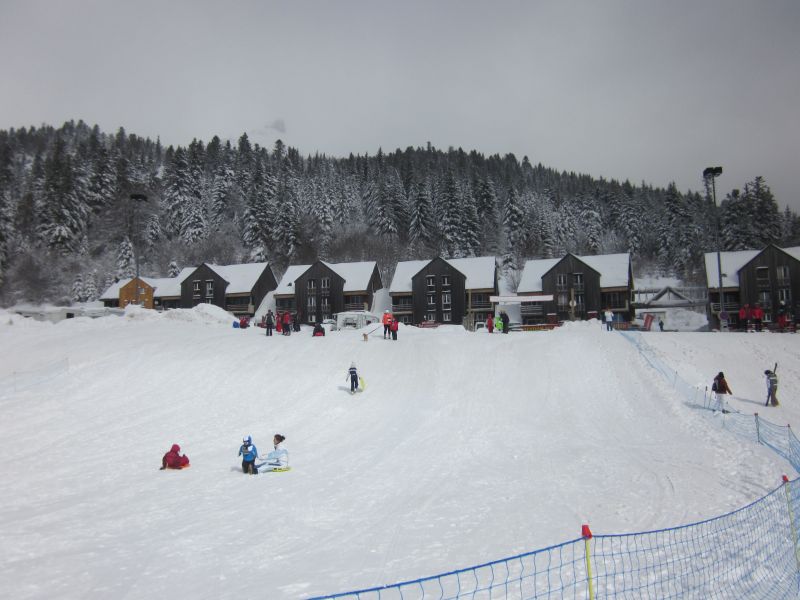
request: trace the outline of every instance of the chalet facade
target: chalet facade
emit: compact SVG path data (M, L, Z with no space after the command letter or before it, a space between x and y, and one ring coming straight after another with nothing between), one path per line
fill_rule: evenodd
M310 324L331 318L334 314L345 311L369 311L373 303L375 292L384 287L375 261L333 264L322 261L318 261L311 265L293 265L288 268L274 294L277 312L289 311L301 322Z
M123 308L131 304L142 306L149 309L164 309L180 307L181 289L181 282L195 269L186 267L176 278L161 278L143 277L121 280L113 284L101 295L100 299L106 307L119 307Z
M717 252L706 253L704 257L709 298L709 322L716 327L720 326L720 308L723 313L723 319L734 325L738 324L738 310L747 303L752 307L759 303L764 312L764 324L776 321L778 308L783 306L793 321L800 312L800 247L780 248L774 245L770 245L762 250L749 250L720 253L719 258L722 268L722 305L720 306L719 274Z
M522 302L521 307L521 317L524 324L556 323L560 321L596 318L607 308L611 308L619 320L630 321L633 315L632 303L633 279L629 253L607 255L579 256L568 254L562 258L530 260L526 262L517 291L517 296L540 295L551 295L553 299L541 302Z
M484 321L492 311L490 296L498 294L496 257L483 257L456 259L445 259L438 257L428 261L404 261L397 264L390 289L393 316L404 323L416 325L425 322L449 324Z
M204 263L190 272L181 283L180 306L184 308L191 308L202 303L213 304L236 315L253 315L267 294L278 286L269 263L253 263L230 265L213 265Z

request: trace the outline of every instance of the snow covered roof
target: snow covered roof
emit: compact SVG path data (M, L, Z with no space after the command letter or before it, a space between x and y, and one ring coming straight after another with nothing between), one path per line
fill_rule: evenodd
M185 267L176 277L170 278L141 278L154 288L154 297L158 298L169 297L177 297L181 295L181 284L195 269L195 267Z
M800 261L800 247L791 247L787 248L782 248L782 250L794 258Z
M349 292L366 291L369 286L369 282L377 263L375 261L359 262L352 262L332 264L323 261L322 262L345 280L343 292Z
M518 293L539 292L543 291L542 282L542 276L555 266L561 259L559 258L551 258L547 259L537 259L526 261L517 291Z
M446 261L459 271L466 276L465 289L494 289L496 283L495 278L496 258L492 256L485 257L460 258L456 259L446 259Z
M107 290L100 296L99 300L118 300L120 291L121 288L132 280L131 278L126 278L111 284Z
M625 253L587 256L575 256L580 260L600 274L600 284L602 288L624 287L628 285L629 276L630 255ZM542 277L564 258L556 258L531 260L526 262L518 288L518 293L542 292Z
M496 257L480 257L449 259L442 259L466 276L465 289L495 289L495 275ZM390 289L390 293L412 293L412 278L431 262L431 260L414 260L412 261L402 261L397 264Z
M393 276L390 288L390 293L412 293L412 279L414 275L424 268L431 260L413 260L398 262Z
M263 262L259 263L251 263L228 265L217 265L209 264L207 265L230 284L225 290L226 294L243 293L247 293L251 292L257 281L265 269L269 267L269 262Z
M722 268L723 281L722 282L723 288L730 287L739 287L738 271L756 256L762 252L762 250L743 250L741 251L720 252L720 260ZM719 272L717 266L717 252L704 253L704 258L707 283L707 287L716 289L719 285Z
M274 292L274 295L278 295L285 294L294 295L294 281L301 275L310 268L311 265L292 265L287 268Z

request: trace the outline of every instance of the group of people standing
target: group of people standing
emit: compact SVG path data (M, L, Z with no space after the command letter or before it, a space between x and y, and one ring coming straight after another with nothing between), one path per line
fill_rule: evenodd
M486 325L486 330L491 334L496 330L502 333L508 333L509 329L509 319L508 315L505 311L501 311L499 315L488 314Z
M274 330L285 336L291 335L292 330L299 333L300 329L299 315L292 316L290 311L278 312L276 316L271 309L268 311L264 318L264 323L267 336L272 336Z
M739 320L739 328L744 331L748 331L748 327L751 323L757 331L762 331L762 324L764 316L764 311L760 304L756 303L752 308L749 304L744 304L740 309L738 314Z
M779 381L774 369L766 369L764 373L767 389L767 396L765 406L779 406L779 402L777 398L777 394ZM727 381L723 372L719 372L715 377L712 384L712 391L716 394L718 398L723 395L732 395L732 391Z
M382 319L383 329L384 327L383 336L385 340L390 338L395 341L397 340L397 334L399 325L399 321L391 314L389 310L385 310Z

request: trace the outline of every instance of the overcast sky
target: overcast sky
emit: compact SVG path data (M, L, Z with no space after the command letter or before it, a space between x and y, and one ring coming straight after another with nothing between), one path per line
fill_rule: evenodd
M3 86L0 95L0 129L81 119L112 133L121 125L129 132L182 146L197 138L207 141L214 135L235 140L246 130L253 141L269 147L279 137L305 154L321 152L336 156L425 145L524 156L553 168L662 186L674 180L681 190L701 188L701 172L705 166L723 166L717 198L759 175L765 176L779 203L800 211L800 11L799 0L541 1L353 0L121 1L73 1L0 0L0 50Z

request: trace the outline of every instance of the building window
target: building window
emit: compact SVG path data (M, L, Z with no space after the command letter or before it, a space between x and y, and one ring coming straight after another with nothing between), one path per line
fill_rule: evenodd
M563 311L567 310L568 306L568 295L564 292L560 292L557 296L557 303L559 311Z
M445 287L449 287L450 285L450 276L448 275L442 275L441 278L441 284L443 288Z
M436 313L434 312L427 312L425 318L426 321L434 322L436 319Z
M769 271L768 267L756 267L756 282L759 287L765 287L769 286L770 282Z
M451 304L451 297L452 297L450 292L446 292L442 293L442 305L443 307L447 307L449 308Z
M584 294L575 294L575 298L576 310L581 312L584 310L585 300Z
M428 289L435 289L435 276L431 275L426 277L426 284Z
M324 290L329 290L330 288L330 278L328 277L325 277L321 278L321 289Z
M789 266L783 265L777 267L777 282L778 286L783 287L789 287L790 283L790 271Z
M436 298L435 294L430 293L428 294L427 295L427 304L430 308L430 306L435 306L436 304Z
M584 278L582 273L573 273L573 286L576 291L584 289Z
M307 288L309 293L311 293L315 292L316 286L316 280L310 278L307 282Z
M213 280L206 280L205 285L206 294L206 298L212 298L214 294L213 293Z
M315 312L316 310L316 297L314 296L309 296L307 299L307 304L308 312Z
M196 298L200 296L201 288L200 290L201 285L201 281L199 280L193 280L193 294Z
M411 317L408 315L402 315L404 316L400 317L400 322L406 325L409 325L411 321Z
M781 301L787 304L789 304L791 300L791 292L790 288L782 288L777 290L778 301L781 302Z
M567 291L567 274L560 273L556 275L556 291Z
M765 311L771 309L771 295L769 290L763 290L758 292L758 302Z
M443 322L451 322L452 320L452 316L450 311L444 311L443 314Z
M323 311L329 311L330 307L329 296L322 296L321 299L321 306Z

